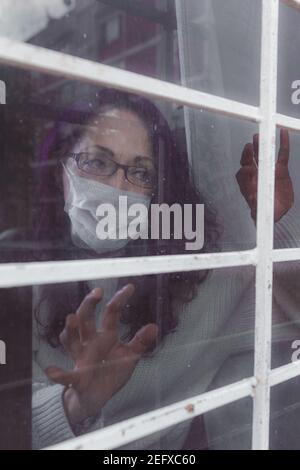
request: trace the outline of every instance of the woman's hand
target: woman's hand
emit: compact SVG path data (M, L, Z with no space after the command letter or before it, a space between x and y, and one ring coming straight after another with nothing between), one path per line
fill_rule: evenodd
M65 327L60 336L60 341L74 362L74 370L66 371L56 367L48 367L46 372L50 380L68 387L64 394L64 402L67 415L72 427L84 419L98 413L106 402L129 380L137 363L143 354L153 346L157 335L157 325L149 324L141 328L130 342L122 343L118 336L118 326L121 309L126 303L133 292L135 287L131 284L127 284L113 296L111 300L105 307L99 330L96 329L95 307L102 297L102 290L97 288L87 295L76 312L67 316Z
M294 194L293 187L288 168L289 154L289 132L285 129L281 129L280 134L280 146L275 171L275 196L274 221L277 222L287 213L294 203ZM236 176L241 192L245 199L251 211L251 216L256 223L257 203L257 190L259 151L259 134L253 135L253 143L246 144L243 151L241 159L241 167Z

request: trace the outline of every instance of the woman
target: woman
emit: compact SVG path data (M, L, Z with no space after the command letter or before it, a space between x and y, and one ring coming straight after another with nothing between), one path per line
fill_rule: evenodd
M33 416L34 447L45 447L87 431L99 428L205 391L223 362L237 351L251 351L253 344L253 304L252 273L246 269L220 270L207 277L207 272L192 272L124 279L100 280L35 288L34 375ZM128 196L132 201L145 204L166 203L170 206L174 203L195 205L203 201L191 184L186 156L177 148L168 124L156 107L145 99L112 90L104 90L97 94L97 103L89 113L67 111L47 138L41 153L43 163L52 161L61 163L45 169L39 177L42 193L41 204L37 211L37 237L39 241L51 238L52 250L43 253L43 259L71 259L183 253L186 239L178 240L173 236L168 240L137 239L100 240L95 237L95 204L115 201L121 196ZM126 448L169 449L182 449L191 425L188 421L131 444ZM212 212L206 207L204 252L214 249L218 231ZM61 194L51 211L44 209L43 201L49 201L58 190ZM243 152L248 168L252 164L246 158L249 148ZM242 175L246 183L249 169L245 168ZM241 189L247 186L240 180Z
M48 137L42 149L41 156L44 163L54 158L63 165L54 168L58 175L49 174L54 167L44 166L39 176L41 199L48 201L59 189L64 195L51 212L41 204L37 211L38 240L51 237L55 246L59 243L61 247L42 255L51 259L70 258L103 257L183 253L186 239L154 240L131 240L120 248L118 242L91 240L87 235L94 230L87 225L92 221L86 219L85 231L80 231L80 212L75 210L72 204L80 192L87 200L79 203L89 212L87 193L96 191L98 202L109 202L116 197L127 195L137 202L166 203L170 206L175 203L196 205L203 202L189 180L189 170L186 157L177 147L167 123L157 108L145 99L112 90L104 90L98 94L96 109L87 114L72 110L67 111ZM38 366L42 345L46 344L57 357L61 354L61 343L75 362L77 369L79 361L85 373L71 379L72 372L62 372L56 367L47 367L48 378L64 385L74 384L63 393L63 404L68 421L76 433L76 426L87 418L98 414L107 400L128 381L140 356L175 329L177 321L170 303L176 299L184 304L194 297L196 288L205 278L207 273L191 273L151 276L129 280L123 279L89 283L96 286L106 284L105 291L98 288L85 297L76 315L67 315L76 310L90 287L85 283L47 287L36 289L37 345L35 367L42 374ZM99 345L103 346L103 336L96 333L96 320L92 312L104 294L107 300L117 288L123 286L107 305L101 325L103 329L107 323L114 325L113 335L107 332L107 347L100 354ZM73 338L85 340L82 328L88 317L96 356L86 362L82 356L74 356L75 344ZM217 233L213 216L207 208L205 229L206 251L214 245ZM128 342L116 345L118 316L124 326L124 336ZM114 367L102 366L95 371L94 365L102 361L106 364L115 363ZM52 180L58 181L58 188L53 188ZM62 217L64 207L69 217ZM78 122L70 126L63 121Z

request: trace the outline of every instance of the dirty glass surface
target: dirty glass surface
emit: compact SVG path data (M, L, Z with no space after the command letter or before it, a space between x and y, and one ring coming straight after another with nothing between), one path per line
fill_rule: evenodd
M257 168L259 164L258 125L242 120L180 106L175 101L168 103L59 77L2 64L0 68L0 138L1 160L0 185L0 263L17 263L28 262L107 259L166 254L230 252L256 247ZM10 286L0 289L0 392L3 411L0 416L0 448L42 448L209 390L230 384L253 375L255 288L255 269L247 267L202 272L195 271L124 278L84 280L73 283ZM156 78L258 106L261 2L257 1L125 1L73 1L9 2L1 1L0 35ZM246 399L132 444L132 448L154 449L219 448L250 448L252 400ZM277 149L274 248L296 247L300 241L297 212L298 134L278 130ZM289 363L290 343L299 311L297 297L299 277L296 269L274 266L273 367ZM292 49L279 62L279 111L285 112L283 87ZM289 20L289 10L280 8L280 39L285 41L284 30L297 32L297 16ZM166 213L149 220L149 207L165 203ZM117 295L108 311L105 306L120 288L132 283ZM80 373L72 371L79 360L84 365Z

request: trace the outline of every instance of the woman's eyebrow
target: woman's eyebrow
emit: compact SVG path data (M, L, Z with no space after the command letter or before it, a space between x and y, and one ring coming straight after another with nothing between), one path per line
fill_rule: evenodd
M97 148L107 153L112 157L115 155L113 151L110 149L104 146L103 146L96 144L91 147L93 147Z
M153 166L153 159L150 157L143 156L139 155L138 155L134 158L134 162L137 163L145 162L146 161L147 163L151 163Z
M143 155L138 155L134 157L134 163L138 163L145 162L153 164L153 160L151 157L141 156ZM115 155L115 153L110 149L104 146L98 144L94 144L96 145L91 146L97 148L107 153L112 157L116 156Z

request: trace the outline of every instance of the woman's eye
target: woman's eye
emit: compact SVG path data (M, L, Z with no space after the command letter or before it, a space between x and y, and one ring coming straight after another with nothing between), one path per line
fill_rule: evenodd
M94 157L90 156L89 158L85 158L85 159L82 165L82 169L88 171L104 171L109 167L109 163L107 159L104 157Z
M89 163L90 166L99 169L105 168L107 165L107 161L104 160L106 159L97 158L92 160Z
M133 169L132 176L135 178L139 180L144 182L151 181L152 177L151 173L147 170L143 168L138 168L134 170Z

